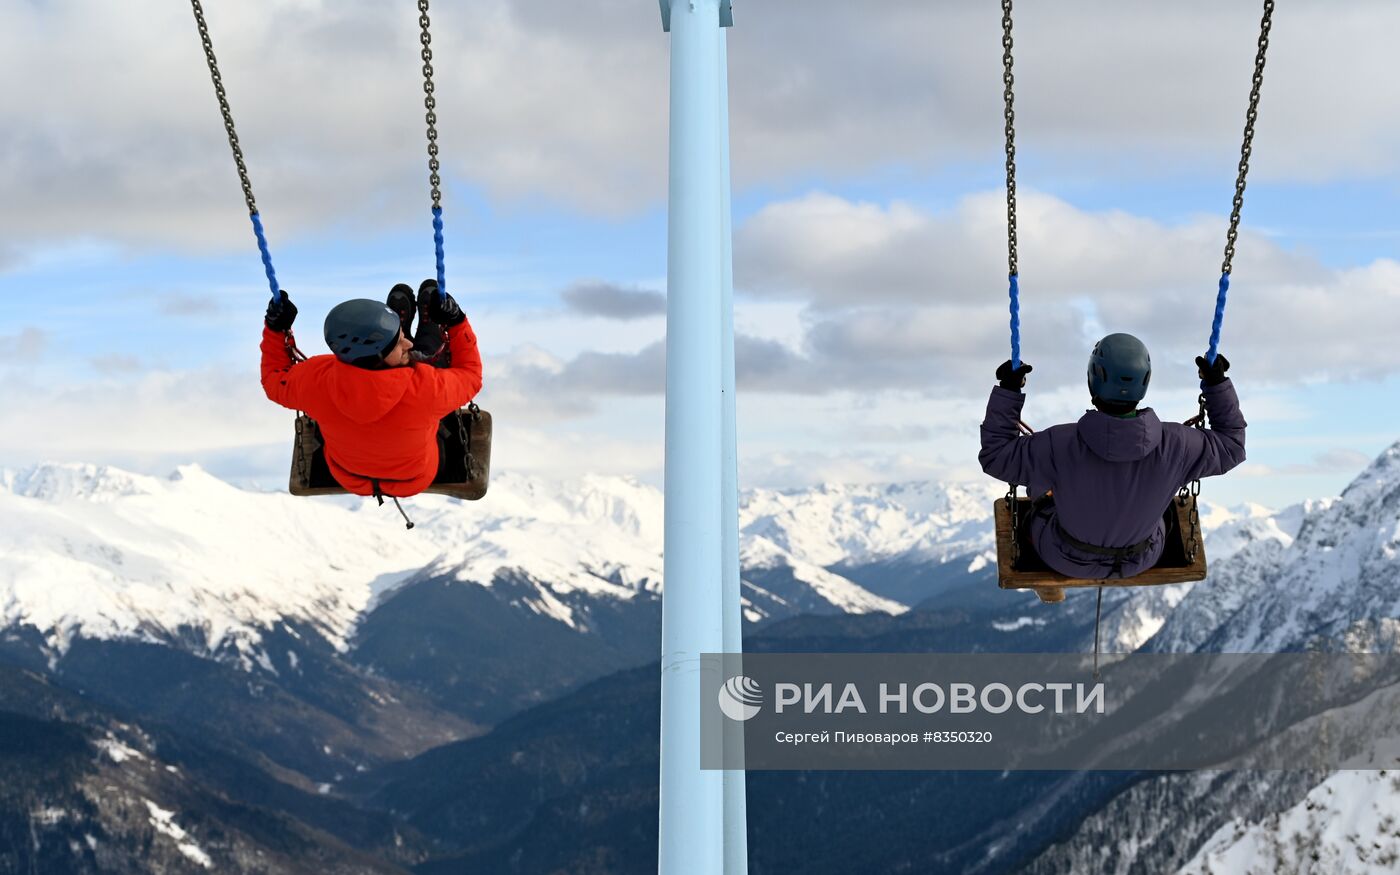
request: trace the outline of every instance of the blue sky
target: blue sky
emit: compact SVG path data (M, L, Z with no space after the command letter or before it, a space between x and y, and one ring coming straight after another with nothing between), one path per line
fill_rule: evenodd
M998 16L891 0L885 17L818 2L796 23L769 9L744 9L730 38L738 328L761 352L741 364L741 478L746 486L796 486L828 481L975 477L976 428L994 367L1006 357ZM37 94L0 97L0 179L11 192L0 248L0 339L17 352L0 365L8 409L0 420L0 466L54 459L101 462L160 473L192 460L236 481L272 485L285 478L291 415L260 398L255 351L267 291L187 12L151 4L146 28L65 2L43 6L0 0L0 28L16 42L0 69L11 82L38 59L22 46L71 29L72 70ZM544 20L528 6L508 2L474 20L445 9L434 44L461 47L439 62L449 286L472 318L487 358L483 402L497 414L497 466L556 476L594 471L660 480L663 402L644 375L666 326L657 315L622 320L568 306L560 294L579 284L663 292L665 275L665 37L648 9L612 2ZM1191 358L1205 346L1229 204L1257 10L1122 3L1107 18L1091 3L1018 17L1019 149L1025 358L1036 364L1026 416L1043 426L1083 411L1082 364L1095 331L1131 330L1148 340L1160 375L1150 402L1171 419L1192 413ZM1250 424L1250 462L1207 488L1218 500L1276 505L1337 493L1378 452L1399 438L1400 304L1400 89L1369 74L1398 12L1379 2L1344 16L1310 2L1279 11L1224 338ZM399 21L375 3L258 2L209 14L281 282L299 304L301 347L319 353L319 320L333 303L432 275L432 252L410 21ZM1098 29L1122 28L1137 40L1089 55ZM111 73L123 37L134 43L129 65ZM267 54L268 43L307 49Z

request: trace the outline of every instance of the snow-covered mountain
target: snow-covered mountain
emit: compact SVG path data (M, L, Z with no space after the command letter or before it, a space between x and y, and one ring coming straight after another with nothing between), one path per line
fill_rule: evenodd
M237 489L193 467L159 479L94 466L49 465L0 475L0 660L35 636L60 666L51 680L188 734L160 741L161 761L246 801L266 798L289 773L301 789L293 804L353 836L365 830L345 813L340 778L410 754L392 749L404 726L418 727L414 752L480 732L470 721L505 727L472 748L511 764L523 749L540 753L518 780L524 813L547 811L597 837L603 802L631 797L605 780L593 796L540 797L539 775L563 762L579 782L572 751L583 728L600 738L615 730L616 713L649 714L652 693L612 700L607 684L577 701L558 695L613 668L654 659L661 571L662 496L652 488L627 480L588 477L567 485L499 475L486 501L467 505L429 496L408 507L419 526L407 533L393 510L358 499L309 500ZM957 643L983 649L1093 611L1092 590L1055 607L1024 593L998 593L990 579L991 507L1000 485L839 487L745 495L740 521L749 618L770 621L795 613L872 613L867 617L810 617L764 627L778 647L805 633L820 646L842 647L846 626L888 642L938 619L957 625ZM1204 507L1212 576L1199 585L1116 590L1105 595L1105 624L1121 648L1179 649L1300 646L1319 635L1349 643L1377 640L1396 613L1400 479L1399 444L1368 469L1341 498L1286 509ZM1325 799L1317 777L1291 775L1266 784L1242 774L1145 779L1109 798L1099 789L1000 832L993 845L963 849L986 857L978 871L1009 871L1014 849L1034 855L1052 835L1060 841L1020 871L1208 871L1249 859L1272 871L1324 871L1274 854L1272 832L1348 872L1360 853L1388 854L1389 783L1337 784ZM988 601L940 612L938 595L913 612L919 588L954 579ZM185 802L173 820L213 856L219 851L191 813L203 808ZM654 766L629 759L628 787L652 786ZM545 747L524 745L550 713L559 725ZM969 803L1005 806L1005 788L990 787ZM145 796L165 811L176 810L173 786ZM218 744L203 752L180 748L203 736ZM851 800L850 787L834 785L828 800ZM470 785L470 775L442 774L445 784ZM396 846L397 834L385 833L371 850ZM889 793L871 783L868 809ZM91 646L90 638L126 639L128 643ZM1345 833L1327 826L1338 819L1357 825ZM501 717L546 700L512 722ZM162 817L142 806L141 823ZM97 755L113 759L98 735Z
M470 505L437 496L421 496L409 506L418 526L406 533L395 515L363 499L307 499L238 489L191 465L163 479L99 465L48 464L0 475L0 628L27 624L43 632L54 654L61 654L71 637L197 640L207 653L236 649L252 662L267 661L257 648L262 630L284 619L307 623L343 650L360 619L389 593L416 580L448 578L487 588L504 572L535 590L517 598L520 607L574 627L579 597L619 601L657 597L661 583L663 498L656 489L622 478L585 477L575 483L551 484L509 474L497 476L488 500ZM810 496L763 493L745 505L746 557L758 565L793 567L811 591L803 601L838 611L904 611L905 605L875 595L821 567L856 552L867 557L931 548L948 513L935 491L926 489L914 511L866 492L828 489ZM765 596L748 607L751 620L771 617L787 600ZM862 532L863 521L882 520L885 532ZM950 524L967 528L970 504Z
M1210 569L1204 582L1107 591L1102 633L1106 651L1133 652L1153 638L1152 648L1169 651L1194 650L1200 641L1158 636L1170 616L1177 625L1193 623L1177 614L1177 607L1198 587L1211 597L1233 602L1245 587L1242 582L1266 579L1278 571L1277 563L1294 540L1307 514L1331 505L1334 499L1310 500L1276 512L1254 503L1229 508L1203 499L1199 505Z
M183 466L167 478L154 478L94 465L43 465L5 477L9 490L0 492L0 628L27 625L43 633L53 654L61 655L74 635L100 639L184 640L208 654L236 649L253 662L267 658L257 650L262 630L285 620L308 624L342 649L357 619L378 592L422 566L422 545L388 527L328 502L309 504L285 495L254 493L235 488L195 466Z
M758 566L790 556L823 568L839 564L864 564L899 556L939 562L985 550L991 542L989 529L993 501L1005 493L1005 486L989 481L972 484L941 485L930 482L860 486L826 486L800 491L755 490L746 494L741 511L742 565Z
M1145 649L1161 652L1271 652L1322 649L1368 652L1394 652L1400 627L1400 446L1398 442L1380 455L1336 499L1309 502L1272 516L1250 514L1230 537L1238 548L1222 562L1216 550L1209 579L1180 594ZM1400 785L1390 771L1330 774L1237 772L1158 776L1131 788L1082 822L1073 835L1047 850L1027 871L1039 873L1170 871L1199 875L1209 872L1272 873L1380 873L1400 870L1400 847L1396 842L1396 821L1400 814Z
M1205 583L1192 590L1164 625L1151 648L1164 651L1279 652L1323 643L1330 647L1355 651L1394 650L1400 622L1400 443L1386 450L1346 488L1340 499L1308 503L1283 522L1297 524L1288 539L1254 539Z
M283 619L312 626L343 651L360 623L390 593L423 579L452 580L488 588L504 574L514 583L509 599L518 608L587 633L587 604L598 600L615 603L656 599L662 579L663 495L656 489L629 479L587 476L571 483L550 483L510 474L497 475L488 499L476 504L423 495L409 505L418 526L406 533L395 515L365 499L307 499L236 488L191 465L161 479L97 465L47 464L0 474L0 629L27 624L42 632L52 653L61 654L71 637L182 640L203 654L234 653L246 665L269 663L259 644L263 631ZM864 486L828 486L799 491L756 490L743 496L740 523L746 618L756 622L799 612L902 613L919 600L917 585L875 592L852 579L850 569L895 562L903 570L948 567L961 575L987 575L994 558L990 508L1002 487L989 482L945 485L922 483ZM1247 544L1290 543L1302 514L1291 510L1276 517L1257 505L1234 509L1202 504L1214 563ZM1132 601L1106 615L1120 646L1133 647L1151 635L1190 587L1168 587L1131 592Z
M1207 875L1218 872L1243 873L1286 873L1328 875L1388 875L1400 869L1400 837L1395 828L1400 819L1400 789L1393 771L1352 771L1333 774L1297 804L1260 820L1234 818L1220 827L1181 870L1178 875Z

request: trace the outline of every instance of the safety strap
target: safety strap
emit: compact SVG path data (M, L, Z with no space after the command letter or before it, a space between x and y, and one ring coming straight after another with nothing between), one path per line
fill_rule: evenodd
M1099 586L1098 591L1096 610L1093 667L1093 679L1097 681L1099 677L1100 635L1101 614L1103 594L1103 587Z
M380 484L384 482L395 483L412 482L407 479L377 478L355 472L341 466L343 470L352 475L368 481L372 488L372 497L376 499L379 506L383 506L385 495ZM406 523L406 529L410 530L414 528L415 524L407 515L397 497L389 496Z
M1076 538L1065 530L1057 516L1053 521L1060 536L1069 544L1079 550L1109 557L1126 558L1143 552L1151 545L1152 535L1135 544L1123 547L1106 547L1085 542Z

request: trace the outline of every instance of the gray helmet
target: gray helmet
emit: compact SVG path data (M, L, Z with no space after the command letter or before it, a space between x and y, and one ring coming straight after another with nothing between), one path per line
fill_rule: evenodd
M381 357L388 353L397 342L401 326L400 318L382 302L366 299L353 299L336 305L327 315L324 325L324 336L327 344L338 360L347 363L369 357Z
M1105 337L1094 346L1087 368L1088 387L1093 399L1111 402L1140 402L1145 395L1151 378L1151 363L1147 348L1137 337L1128 334L1116 333Z

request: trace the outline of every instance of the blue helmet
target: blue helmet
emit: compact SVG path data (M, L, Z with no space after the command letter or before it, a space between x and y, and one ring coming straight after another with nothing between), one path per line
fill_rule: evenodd
M401 327L400 318L383 302L366 299L353 299L336 305L327 315L324 325L324 336L327 344L338 360L353 364L356 360L372 357L382 358L397 342Z
M1105 337L1094 346L1087 368L1088 386L1093 399L1111 402L1139 402L1145 396L1151 377L1151 363L1147 348L1139 339L1129 334L1115 333Z

